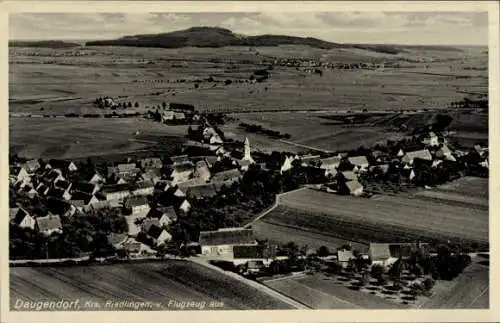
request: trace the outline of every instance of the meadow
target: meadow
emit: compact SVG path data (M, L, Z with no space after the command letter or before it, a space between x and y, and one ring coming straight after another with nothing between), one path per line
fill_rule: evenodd
M81 304L90 301L103 305L108 301L150 302L155 305L153 310L177 310L169 305L169 301L206 302L215 301L224 303L220 310L267 309L291 309L288 305L272 298L266 294L243 283L195 263L182 261L124 264L108 266L46 267L10 267L10 293L11 311L17 299L28 301L57 301L63 299L70 301L79 299ZM99 308L81 308L81 310L110 310L103 307Z

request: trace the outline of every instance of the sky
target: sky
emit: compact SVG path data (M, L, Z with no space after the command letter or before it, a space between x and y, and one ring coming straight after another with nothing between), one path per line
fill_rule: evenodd
M329 41L344 43L379 43L445 45L488 45L488 16L487 12L350 12L297 12L289 13L277 12L237 13L233 12L215 13L52 13L9 13L9 40L81 40L112 39L127 35L168 32L198 26L224 27L243 35L274 34L314 37Z

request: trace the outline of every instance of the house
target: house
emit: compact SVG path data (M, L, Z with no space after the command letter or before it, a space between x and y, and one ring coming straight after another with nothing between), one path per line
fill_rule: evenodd
M400 148L397 154L397 157L401 158L405 156L405 154L403 150L401 149Z
M13 207L9 208L9 219L10 221L14 221L15 218L20 209L20 207L16 206L18 207Z
M42 181L47 184L52 184L58 181L64 181L66 180L62 174L62 172L60 169L52 168L42 175Z
M122 200L130 195L130 186L127 184L117 184L113 185L107 185L103 187L99 193L103 196L105 200L109 201L118 200Z
M30 175L25 167L20 167L11 172L14 174L15 178L14 184L15 183L24 182L32 180Z
M433 160L431 167L434 168L438 167L441 163L442 164L443 161L438 159L437 160Z
M56 215L69 217L75 214L77 209L69 202L61 199L53 198L48 198L46 202L46 206L48 211L52 214Z
M29 173L31 174L37 171L41 166L38 160L34 159L27 161L22 165L25 170Z
M155 245L155 246L159 246L171 241L172 237L166 230L156 225L152 225L147 232L147 235L151 238L152 238Z
M417 158L422 160L431 161L432 161L432 156L428 149L424 149L422 150L407 152L405 155L402 159L402 163L403 162L408 165L412 165L415 159Z
M341 162L341 158L338 156L332 156L334 157L325 158L320 160L320 168L325 169L326 173L326 175L330 174L334 175L337 173L337 169L339 166Z
M59 216L57 215L50 215L50 214L44 217L37 217L36 220L36 227L39 232L44 235L50 235L54 233L62 233L62 224Z
M400 258L408 258L414 250L418 249L418 248L422 249L425 245L420 245L412 243L370 243L369 250L369 257L372 263L372 265L376 264L381 265L387 268L397 261Z
M83 206L89 206L93 204L98 203L99 201L95 195L85 193L77 191L76 191L71 195L71 199L69 200L69 204L70 203L81 208L83 208Z
M215 186L216 185L210 184L206 185L201 185L189 187L186 192L186 196L190 199L194 200L201 199L210 198L216 195L217 193Z
M305 167L308 166L320 166L321 164L321 160L319 155L305 155L300 157L301 163L301 165Z
M224 143L222 139L218 133L211 135L208 141L210 144L215 145L223 144Z
M40 183L35 189L39 195L44 196L46 196L48 193L50 189L48 186L42 183Z
M186 213L191 209L191 205L188 200L184 199L181 203L179 203L178 209L183 212Z
M294 158L291 156L285 155L282 161L282 163L280 169L280 173L286 172L287 171L293 168L292 162L294 161Z
M183 165L187 164L192 165L192 163L188 155L180 155L176 156L170 157L173 166Z
M135 238L127 237L126 239L114 245L115 249L124 251L128 257L133 258L139 258L139 257L155 255L157 252L145 244L138 242Z
M151 227L151 226L155 225L159 227L161 227L161 225L158 219L156 218L149 218L147 217L143 219L141 223L141 231L145 233L148 232Z
M344 269L347 268L350 260L356 259L356 258L353 254L352 250L340 249L338 250L337 251L337 258L339 263Z
M13 222L18 226L22 228L29 228L33 230L34 230L36 225L36 221L34 217L26 210L23 208L18 208L17 212L13 218Z
M151 182L139 182L135 184L135 188L131 191L132 195L152 195L154 191L154 184Z
M137 178L138 181L151 182L154 184L155 184L161 180L161 170L157 168L153 168L149 169L145 172L141 174L140 175L138 179Z
M72 193L73 192L79 192L87 194L92 195L96 194L100 189L101 188L101 184L94 184L86 182L78 182L71 186Z
M132 177L137 175L140 171L140 169L136 167L136 163L121 163L113 167L108 167L107 171L108 173L108 177L117 176L115 177L130 176Z
M339 172L337 176L336 177L337 180L353 181L357 181L358 179L358 175L352 171L342 171L344 172Z
M163 165L161 158L144 158L139 161L139 164L142 169L153 168L160 169L164 166Z
M106 179L100 174L96 172L89 176L88 183L96 185L100 184L104 184L106 181Z
M429 134L425 136L422 140L422 143L426 145L427 146L439 146L439 139L437 135L433 132L430 132Z
M256 240L253 232L251 229L233 228L229 228L225 229L220 229L216 231L204 231L200 232L199 241L202 251L202 255L209 257L218 257L233 259L234 257L234 247L239 246L256 245L258 244Z
M474 150L482 157L484 157L488 152L488 147L484 147L478 144L477 144L475 145L474 146Z
M369 164L369 163L366 157L364 156L356 156L352 157L348 157L348 160L350 164L354 165L356 171L364 171L368 168Z
M209 181L211 174L209 168L209 166L206 160L200 160L202 161L197 161L195 165L195 170L193 176L196 178L206 182Z
M170 168L169 176L171 180L173 185L184 182L189 180L193 174L195 170L194 166L191 162L190 164L185 164L175 165Z
M214 182L223 182L228 183L226 182L232 183L238 181L239 181L242 176L241 172L237 169L230 169L230 170L219 172L212 175L211 181Z
M258 272L264 268L266 264L269 265L272 260L270 257L267 257L264 246L260 245L234 245L233 248L233 254L232 261L234 265L240 265L245 264L248 266L248 270L252 272ZM257 261L261 264L256 264Z
M447 145L443 145L436 153L436 157L440 158L444 158L445 160L452 161L456 161L456 159L453 155L451 151Z
M160 207L152 208L148 214L147 215L148 218L153 218L158 220L159 222L159 226L167 226L177 221L177 215L175 211L174 207L170 206L168 207Z
M71 189L73 184L72 183L65 180L59 180L55 182L54 185L55 188L60 189L66 192L70 192Z
M124 204L124 208L129 211L132 215L145 215L149 212L150 208L149 203L146 197L142 196L132 196L128 197Z
M50 159L46 166L46 168L51 169L59 169L64 171L73 172L77 171L78 169L76 165L71 161L64 160Z
M363 185L359 182L356 180L352 180L344 183L346 190L350 195L359 196L363 194Z
M128 237L127 234L123 233L111 233L107 235L108 243L114 247L116 248L118 247L119 248L122 243L126 241Z
M169 181L161 180L155 183L155 190L158 191L164 191L164 192L168 191L171 187L171 182Z
M252 163L251 161L247 160L236 160L236 162L239 167L241 171L247 171L249 167Z

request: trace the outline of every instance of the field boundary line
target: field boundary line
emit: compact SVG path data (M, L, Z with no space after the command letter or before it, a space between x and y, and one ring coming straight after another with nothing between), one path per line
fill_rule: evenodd
M476 296L467 306L470 306L474 304L477 300L478 299L484 294L485 294L485 292L489 291L489 286L485 287L483 291ZM457 308L456 306L455 308Z
M205 261L199 259L193 258L188 258L188 262L189 261L221 273L229 277L237 280L245 284L250 287L258 290L267 294L275 299L292 306L297 309L309 309L311 308L269 287L265 285L255 281L249 280L235 273L229 272L224 270Z
M280 203L280 198L285 195L291 193L306 189L308 188L306 187L302 187L295 190L290 191L282 193L276 195L273 205L264 211L256 217L250 222L243 226L243 228L247 228L251 226L252 224L256 222L275 209Z

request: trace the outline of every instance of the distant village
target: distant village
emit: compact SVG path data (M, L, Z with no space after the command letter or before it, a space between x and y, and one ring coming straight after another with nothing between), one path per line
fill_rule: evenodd
M165 123L185 118L196 119L197 127L186 134L189 140L180 155L131 158L112 164L50 159L24 160L16 156L10 156L10 259L14 261L62 259L85 257L92 259L139 259L172 256L196 256L228 264L242 274L281 273L301 267L300 262L305 256L294 243L282 246L258 240L251 228L244 225L271 205L276 195L305 185L331 193L366 198L379 193L389 184L393 193L413 187L429 188L465 175L488 177L488 148L477 145L469 151L453 148L444 133L430 131L424 135L373 147L332 154L298 154L274 152L270 154L254 151L248 137L241 142L227 141L216 123L185 105L179 105L153 116ZM337 263L340 271L356 267L358 259L362 268L382 266L382 273L390 269L401 257L402 249L409 258L412 250L421 249L422 243L413 244L371 244L369 254L362 254L347 245L335 251L316 250L323 260ZM284 270L281 261L295 259ZM95 103L111 106L112 102L102 99Z

